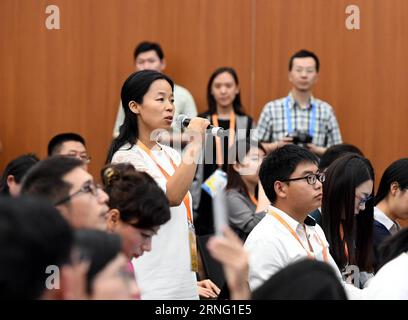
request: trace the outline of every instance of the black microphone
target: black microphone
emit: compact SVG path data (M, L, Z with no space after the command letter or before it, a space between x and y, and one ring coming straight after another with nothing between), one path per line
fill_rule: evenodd
M182 128L187 128L191 120L189 117L183 114L179 114L181 115L178 115L175 121L176 126L181 129ZM212 136L218 136L220 137L225 136L226 132L222 127L216 127L212 125L208 125L207 129Z

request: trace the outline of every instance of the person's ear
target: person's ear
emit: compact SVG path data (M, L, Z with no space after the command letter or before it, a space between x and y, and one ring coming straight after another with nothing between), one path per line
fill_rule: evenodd
M274 185L274 189L277 196L277 198L286 198L287 196L287 192L286 190L288 185L283 182L279 181L275 181Z
M107 214L106 222L107 224L107 231L112 232L116 229L120 221L120 214L119 210L115 209L110 209Z
M240 168L241 170L242 166L240 163L236 162L236 163L232 165L233 169L237 172L240 173Z
M159 71L163 71L166 67L166 61L164 57L161 61L160 65L161 64L160 68L162 69Z
M7 184L10 190L10 186L11 187L16 183L15 180L14 176L12 175L8 175L7 178Z
M140 112L140 105L136 103L136 102L132 100L133 101L130 101L128 105L130 110L135 114L139 114Z
M395 181L390 184L390 188L389 191L391 195L395 197L399 189L399 183Z

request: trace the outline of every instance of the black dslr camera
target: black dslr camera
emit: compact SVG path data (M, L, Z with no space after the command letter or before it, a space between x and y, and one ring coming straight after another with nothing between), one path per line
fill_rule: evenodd
M306 147L307 144L312 142L313 137L307 133L305 132L298 131L294 131L286 136L294 138L293 139L293 144L295 144L302 147Z

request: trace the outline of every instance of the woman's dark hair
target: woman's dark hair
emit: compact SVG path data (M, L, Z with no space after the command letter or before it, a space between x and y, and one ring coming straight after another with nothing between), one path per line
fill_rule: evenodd
M119 235L111 233L109 234L103 231L92 229L80 229L75 232L74 241L74 248L84 260L89 261L89 267L87 275L87 290L88 294L92 294L92 288L93 282L97 274L100 272L121 253L122 245L121 239Z
M330 147L326 150L320 159L319 164L319 170L323 171L324 170L329 167L331 163L332 163L337 159L347 153L353 153L357 154L361 156L365 156L364 155L361 150L357 147L353 145L344 143L340 143L342 144L337 144Z
M380 245L379 250L379 265L378 270L387 263L399 256L400 254L408 251L408 228L404 228L393 236L388 238Z
M135 144L137 139L138 139L139 133L136 116L129 108L129 103L133 101L139 104L142 104L145 95L148 91L155 80L166 80L174 91L174 83L166 74L151 70L143 70L131 74L124 83L121 90L121 94L122 106L124 111L125 117L124 121L119 130L119 136L113 140L113 141L108 152L106 163L110 162L115 152L120 148L127 143L129 143L131 147Z
M212 85L214 81L215 78L220 74L226 72L230 74L234 79L235 82L238 87L239 83L238 78L236 71L233 68L229 67L223 67L216 69L210 77L207 88L207 92L208 112L209 114L213 114L217 112L217 105L214 97L212 94ZM240 92L238 92L235 97L234 101L233 102L233 108L235 113L241 115L245 115L241 101L240 94Z
M328 168L326 174L326 179L323 185L322 214L322 226L330 246L330 252L341 271L347 264L356 265L363 271L372 271L373 267L373 199L366 202L364 210L355 216L355 189L363 183L369 180L374 180L374 170L369 160L356 154L347 154L334 161ZM348 254L348 258L345 252L345 246L347 246ZM344 236L341 237L341 227L343 228Z
M375 206L386 197L390 191L390 187L392 183L397 182L401 190L408 188L408 158L403 158L396 161L389 165L382 175L375 199Z
M319 261L306 259L298 261L282 269L271 277L262 285L252 293L252 300L348 300L343 287L331 266L326 263Z
M10 161L7 165L0 179L0 194L6 195L10 195L9 188L7 182L8 176L12 175L16 183L21 183L21 181L26 172L35 164L40 160L35 154L29 153L30 154L25 154L18 157Z
M245 184L241 176L234 168L234 164L241 164L251 148L257 148L261 150L266 154L266 152L262 145L259 142L247 139L237 140L237 143L230 147L228 154L229 157L233 157L236 159L229 159L233 161L228 162L227 176L228 180L227 182L226 189L233 189L246 196L249 197L249 193Z
M144 172L137 172L131 164L122 163L120 164L111 164L102 169L102 174L105 190L109 196L109 202L108 204L111 209L117 209L120 213L120 219L124 222L128 223L135 227L143 229L150 229L161 225L170 220L170 210L168 200L165 194L157 184L154 179Z

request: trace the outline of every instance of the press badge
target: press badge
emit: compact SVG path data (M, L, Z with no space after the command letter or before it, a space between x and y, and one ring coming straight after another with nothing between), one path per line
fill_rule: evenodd
M220 190L224 190L227 184L227 175L223 170L219 169L218 169L202 184L202 188L213 198Z

